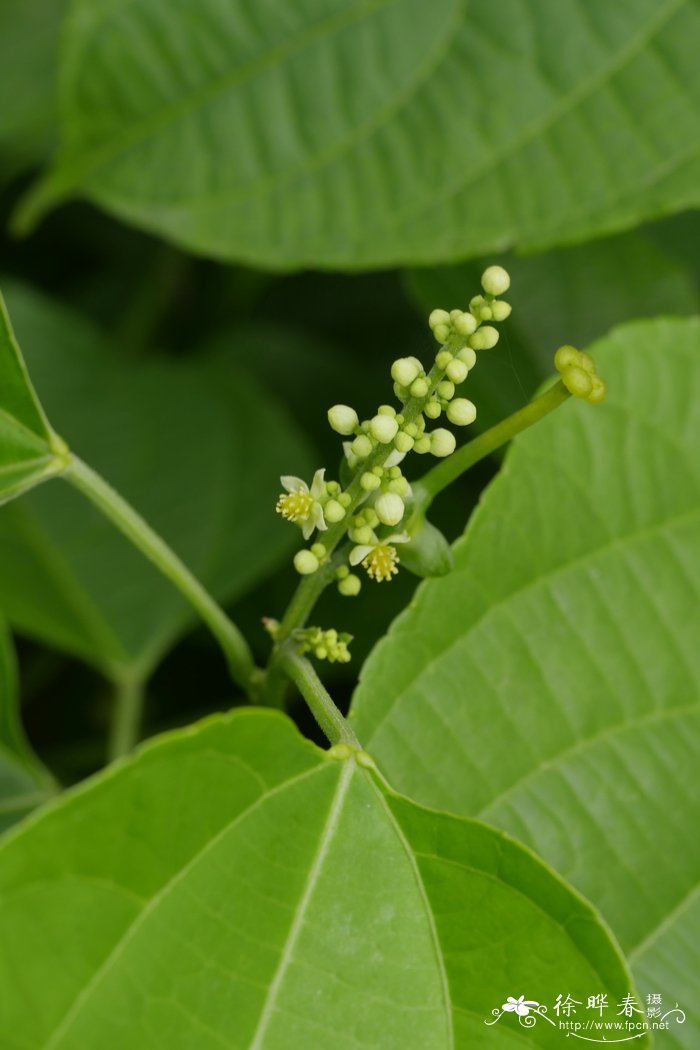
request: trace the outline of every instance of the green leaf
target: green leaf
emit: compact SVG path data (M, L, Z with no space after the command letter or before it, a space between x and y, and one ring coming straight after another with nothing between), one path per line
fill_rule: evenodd
M262 392L242 371L211 357L188 361L147 360L136 362L112 350L94 330L41 296L19 288L11 293L12 311L27 347L28 362L53 416L74 449L125 495L219 599L232 601L274 568L298 536L273 514L281 472L310 474L309 449L281 406ZM50 485L0 512L0 607L17 628L84 659L113 676L146 676L194 615L184 600L102 515L67 485Z
M54 143L57 127L56 81L59 27L68 5L67 0L3 0L0 10L0 96L3 102L0 112L0 184L27 166L44 161Z
M0 619L0 833L49 797L51 793L52 779L34 754L23 732L19 715L19 702L15 661L9 634L4 623Z
M590 907L519 844L480 823L429 812L393 794L376 774L351 758L338 761L302 739L291 723L278 713L250 709L215 718L158 741L58 801L4 840L0 850L0 932L2 940L0 1026L10 1037L9 1047L60 1050L93 1046L147 1050L155 1040L171 1049L226 1047L254 1050L320 1050L364 1047L405 1048L521 1047L526 1033L509 1014L492 1027L484 1024L510 993L552 1002L563 990L594 988L615 997L629 991L629 979L616 948ZM559 1046L555 1026L540 1020L528 1045Z
M34 392L10 322L4 300L0 293L0 505L10 500L62 470L60 440L53 433Z
M370 658L354 701L353 720L359 737L396 786L427 804L491 821L526 842L599 907L633 961L644 992L660 992L696 1015L670 1045L696 1046L700 1029L693 975L700 964L700 839L700 795L695 789L700 753L700 653L697 638L700 579L700 475L696 445L700 428L699 320L630 323L592 347L611 393L601 407L572 402L518 439L455 550L456 572L421 586L414 602Z
M669 221L590 244L560 249L525 259L509 254L498 259L511 273L512 283L506 297L514 311L501 329L501 340L493 353L480 354L479 367L469 376L470 395L479 408L478 426L489 426L521 407L551 372L554 350L563 343L583 347L624 321L669 314L692 315L700 309L700 295L694 285L690 260L683 260L672 244L661 246L656 241L668 241L675 224ZM408 271L407 282L409 290L424 316L436 307L465 307L478 285L487 260L466 264ZM693 230L692 242L697 242L697 230Z
M531 248L576 241L629 227L641 219L682 210L699 202L700 160L694 146L700 102L700 11L696 0L642 0L623 6L603 0L561 0L555 5L524 5L521 1L459 0L359 0L351 5L325 0L294 6L270 0L224 5L215 0L176 4L161 0L77 0L66 21L61 62L62 148L55 168L27 199L17 222L26 229L45 209L74 194L85 196L125 219L203 254L277 268L319 265L346 268L457 260L514 245Z

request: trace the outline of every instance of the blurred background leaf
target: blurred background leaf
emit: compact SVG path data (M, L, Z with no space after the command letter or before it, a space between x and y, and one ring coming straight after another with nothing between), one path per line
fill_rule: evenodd
M411 262L444 262L501 250L510 245L541 248L590 238L699 204L700 160L695 144L700 95L696 42L700 36L698 0L640 0L623 6L603 0L559 0L558 4L447 0L347 4L322 0L298 6L267 0L223 6L215 0L190 3L77 0L65 21L61 54L61 147L55 166L23 204L18 226L27 226L48 207L76 194L196 252L221 260L240 260L275 269L306 266L362 268Z

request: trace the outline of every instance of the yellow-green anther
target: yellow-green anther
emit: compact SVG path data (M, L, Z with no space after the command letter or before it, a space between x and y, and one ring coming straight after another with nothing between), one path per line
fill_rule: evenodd
M445 373L449 380L456 384L460 384L466 379L468 372L467 365L462 361L456 358L446 367ZM480 334L477 331L476 335ZM476 336L471 337L476 339Z
M453 453L456 446L456 441L454 435L449 431L443 428L438 428L430 434L430 452L437 457L445 457Z
M375 439L384 445L392 442L398 431L398 424L394 417L383 414L376 414L370 422L369 427L370 432Z
M328 411L328 420L331 427L334 431L342 435L347 436L353 433L359 422L358 416L354 409L346 405L340 404L331 407Z
M463 398L457 398L448 405L447 412L448 419L455 425L464 426L473 423L476 418L477 412L475 405L470 400Z
M503 268L496 265L492 265L487 268L482 275L481 282L483 288L486 293L493 296L499 296L505 293L510 286L510 277L507 271Z
M404 516L405 508L403 500L398 494L390 492L385 492L375 501L374 508L380 522L385 525L394 526L398 524Z
M302 575L310 575L316 572L319 567L319 560L310 550L299 550L294 557L294 566L297 572Z
M324 514L325 518L328 523L334 524L342 520L345 516L346 510L337 499L332 499L327 501L324 507Z

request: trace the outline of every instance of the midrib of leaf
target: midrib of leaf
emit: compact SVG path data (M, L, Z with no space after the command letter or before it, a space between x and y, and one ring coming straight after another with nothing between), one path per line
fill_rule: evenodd
M23 437L30 446L45 456L48 449L46 439L39 436L16 417L7 412L8 411L0 407L0 419L7 421L10 430L17 430L21 432Z
M417 890L420 896L423 907L429 927L435 958L436 965L440 976L440 982L447 1023L448 1046L454 1049L454 1027L452 1021L452 1000L434 916L416 860L416 855L412 850L396 818L388 805L385 796L372 775L367 778L401 846L412 872Z
M69 606L73 609L84 628L88 637L92 639L99 652L106 648L110 652L122 653L122 662L118 666L110 661L110 667L101 662L100 669L117 677L124 667L129 666L129 657L120 640L89 595L79 583L77 578L63 560L59 550L38 523L35 517L24 507L19 505L12 509L24 519L25 536L32 540L32 549L46 568L47 574L57 582Z
M68 193L96 171L139 144L150 135L175 122L217 96L259 75L268 68L281 63L310 45L338 33L349 26L401 0L360 0L339 14L322 20L238 68L232 70L217 79L182 97L178 102L163 108L146 119L133 123L123 135L91 153L82 153L74 160L65 162L37 185L36 191L30 190L27 202L31 205L35 198L48 199Z
M332 841L338 826L343 806L355 768L354 760L350 759L344 762L329 810L328 815L309 873L303 893L292 922L276 972L271 982L255 1033L248 1050L262 1050L263 1042L268 1027L275 1010L275 1003L291 961L319 878Z
M610 553L621 547L626 548L640 541L647 539L700 517L700 506L662 520L644 528L612 538L609 542L600 545L572 559L567 560L526 582L504 595L499 601L488 606L469 624L466 633L470 634L492 616L503 609L515 598L534 590L576 567L588 565L602 555ZM426 673L443 659L445 655L462 642L465 635L461 634L441 647L437 648L433 656L423 664L419 677L423 677ZM394 698L374 727L368 743L374 739L383 724L391 714L395 706L405 696L405 690L401 690ZM468 575L468 568L453 571L453 576ZM412 686L418 679L414 677L411 681Z
M538 120L524 127L522 134L494 153L466 179L457 178L431 194L429 201L403 211L387 212L383 230L390 230L429 211L479 182L500 164L516 153L524 146L552 128L557 122L637 56L651 40L682 7L686 6L688 0L669 0L637 35L633 37L605 64L588 78L584 79Z
M282 792L292 785L325 771L326 766L322 763L284 781L275 787L264 792L250 805L244 808L233 820L228 822L195 853L186 864L167 880L126 929L94 974L79 992L63 1018L40 1050L56 1050L60 1040L68 1031L93 993L117 961L124 950L146 920L172 890L186 877L190 870L232 830L243 820L269 799Z
M695 901L696 897L700 894L700 884L696 884L688 893L660 923L650 931L646 937L627 953L628 961L631 965L659 939Z

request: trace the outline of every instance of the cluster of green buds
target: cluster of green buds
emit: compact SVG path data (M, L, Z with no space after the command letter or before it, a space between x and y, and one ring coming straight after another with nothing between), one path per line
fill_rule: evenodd
M588 353L581 351L569 345L564 345L555 352L554 363L564 385L571 394L592 404L598 404L605 398L607 391L606 383L597 373L595 361Z
M400 357L390 366L394 392L399 405L382 404L369 419L361 420L353 407L337 403L328 412L329 426L343 438L345 464L340 476L349 478L347 485L324 481L324 471L317 471L310 487L294 476L281 478L285 492L278 498L277 511L285 518L301 527L305 540L317 529L324 538L296 554L293 565L301 575L311 575L327 562L346 531L352 546L333 558L333 572L341 595L357 595L362 581L350 569L361 565L375 582L389 581L397 572L400 559L396 546L412 541L406 526L410 516L412 491L400 465L409 452L446 458L456 450L455 434L445 426L433 426L443 415L446 423L459 427L474 423L477 409L471 400L456 394L477 362L477 353L495 346L500 335L491 322L502 321L510 315L511 306L501 298L511 284L507 272L499 266L489 266L481 277L483 293L472 298L468 310L432 310L428 323L439 348L428 370L417 357Z
M352 639L352 635L332 629L324 630L319 627L308 627L295 632L294 636L298 650L301 654L312 653L317 659L331 662L348 663L351 658L348 646Z

